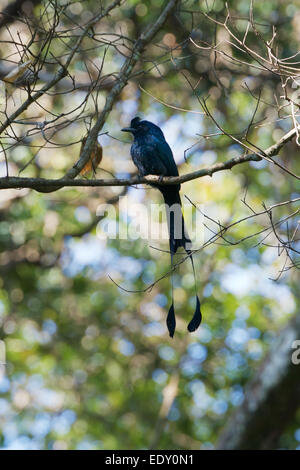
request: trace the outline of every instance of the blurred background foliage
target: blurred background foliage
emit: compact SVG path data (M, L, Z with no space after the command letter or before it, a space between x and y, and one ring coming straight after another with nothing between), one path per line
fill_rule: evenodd
M197 332L188 335L186 325L192 315L194 294L190 263L184 263L174 275L177 329L174 339L169 339L165 323L166 312L170 301L169 276L155 284L150 293L142 290L169 270L169 254L152 249L151 244L166 250L168 241L124 240L99 237L109 216L97 224L96 213L98 205L114 199L119 225L134 223L117 205L118 194L126 195L129 204L161 202L159 193L151 188L98 188L66 188L46 195L27 189L2 191L0 195L0 337L6 344L6 372L0 383L0 442L2 448L51 449L131 449L150 448L211 449L215 446L221 431L231 415L243 402L245 389L279 332L299 310L299 278L297 268L288 271L274 282L285 260L276 249L259 243L263 237L257 236L237 245L212 244L197 253L195 261L204 321ZM226 12L223 1L188 1L181 2L181 12L171 16L144 53L134 75L122 92L107 120L99 140L103 148L103 159L96 177L127 176L135 172L129 153L131 141L119 131L137 114L161 125L182 174L243 154L243 149L225 136L201 137L218 132L212 122L201 114L198 98L206 97L210 111L229 133L238 134L249 126L260 92L261 100L248 138L262 149L270 146L292 127L289 110L285 107L279 116L277 102L283 94L278 76L248 67L243 68L217 57L211 51L199 50L187 39L191 33L195 42L220 40L224 30L218 28L201 13L224 19ZM182 199L186 195L206 214L222 223L237 220L252 213L242 200L247 191L247 202L254 210L299 196L298 181L274 166L263 161L244 164L182 185ZM87 134L93 115L58 130L47 145L40 133L29 135L20 143L7 149L9 173L22 176L61 177L78 159L81 139ZM300 2L273 1L254 3L254 16L262 35L269 40L274 24L278 31L276 46L281 57L294 55L299 49ZM111 41L116 33L134 40L157 16L163 2L127 0L93 29ZM99 41L99 48L87 38L68 69L79 82L88 81L105 58L102 73L110 77L119 72L129 40L116 47ZM61 94L57 84L56 93L48 93L22 115L22 119L49 119L49 110L58 115L72 109L86 98L88 91L81 89ZM99 10L99 2L89 1L69 2L59 22L59 28L67 30L88 21ZM292 449L300 446L300 412L281 435L277 446ZM247 0L231 0L229 6L240 35L245 29L251 3ZM230 235L232 243L258 231L268 222L265 215L262 220L254 218L237 225ZM293 172L299 172L298 148L293 140L282 149L280 159ZM38 18L47 3L49 17L53 14L54 2L26 2L30 15ZM63 57L67 50L66 41L53 40L47 57ZM20 19L9 26L11 36L17 39L17 30L27 42L28 28ZM25 91L17 88L8 102L9 113L24 100ZM1 48L1 59L18 62L11 44ZM260 50L259 38L250 30L247 41L254 50ZM212 235L204 219L198 229L204 241ZM103 89L97 95L98 109L102 108L109 90ZM56 64L49 59L42 73L54 74ZM85 113L94 113L93 94L87 98ZM124 288L141 292L131 293L120 289L109 279L108 274ZM8 27L0 30L1 42L9 38ZM278 208L275 213L278 218L286 214L286 208ZM25 136L27 128L19 125L16 131ZM4 157L0 173L7 174ZM188 82L199 85L194 93ZM2 9L9 3L1 0ZM241 59L238 51L230 51Z

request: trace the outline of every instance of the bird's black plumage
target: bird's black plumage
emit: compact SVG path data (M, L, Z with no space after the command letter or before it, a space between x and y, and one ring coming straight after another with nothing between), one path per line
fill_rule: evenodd
M130 127L122 129L122 131L131 132L134 137L134 141L131 147L131 153L132 159L137 168L140 175L145 176L149 174L163 176L178 176L178 170L170 147L166 141L162 130L157 126L149 121L137 117L131 120ZM171 256L171 260L179 247L183 247L190 256L194 270L193 261L191 251L191 242L187 234L181 209L181 201L179 191L181 185L162 185L156 183L152 185L157 187L163 195L166 206L169 232L169 239ZM188 331L194 331L199 327L201 320L200 303L196 294L196 308L193 319L188 326ZM174 333L176 324L173 301L168 314L167 324L171 338Z

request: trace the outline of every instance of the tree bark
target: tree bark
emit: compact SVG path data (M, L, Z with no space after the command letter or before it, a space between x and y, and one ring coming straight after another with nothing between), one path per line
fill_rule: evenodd
M300 365L293 364L292 355L295 350L293 344L295 340L300 340L300 315L297 315L279 334L270 351L252 380L246 389L244 402L236 411L221 434L217 445L217 449L276 449L279 445L279 438L293 418L300 405Z

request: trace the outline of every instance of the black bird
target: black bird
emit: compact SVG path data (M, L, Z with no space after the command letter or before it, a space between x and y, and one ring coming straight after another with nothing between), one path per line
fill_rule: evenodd
M131 132L134 137L134 141L131 147L131 155L134 163L138 169L140 176L145 176L150 174L162 176L178 176L178 170L170 147L166 141L162 130L154 124L148 121L135 117L131 122L130 127L121 130L125 132ZM157 183L153 184L163 195L166 206L169 235L169 242L171 257L171 263L173 263L173 256L179 247L183 247L190 257L195 279L195 273L191 249L191 241L186 231L181 208L181 201L179 191L181 185L162 185ZM192 332L196 330L200 324L202 318L200 308L200 302L196 292L196 308L192 319L188 326L188 330ZM173 287L172 290L172 303L168 313L167 324L170 336L173 337L176 324L173 301Z

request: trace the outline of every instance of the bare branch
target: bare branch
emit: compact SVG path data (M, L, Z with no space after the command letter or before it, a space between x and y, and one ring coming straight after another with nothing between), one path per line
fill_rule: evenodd
M58 189L65 187L76 187L121 186L130 186L140 184L145 184L158 183L164 185L171 185L184 183L205 176L211 176L217 172L230 169L239 164L251 161L259 161L263 159L258 154L251 154L235 157L225 162L215 164L208 168L204 168L197 171L176 177L160 177L155 175L151 175L144 177L136 177L124 179L110 178L112 179L70 180L65 178L59 179L28 178L12 177L8 177L0 178L0 189L19 188L31 188L44 193L43 189L56 187ZM280 150L287 142L291 141L296 134L296 130L292 129L275 143L264 151L264 155L271 157L277 154Z

